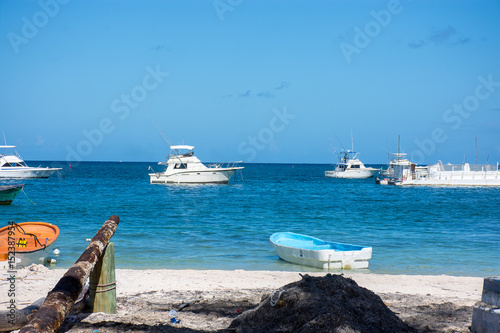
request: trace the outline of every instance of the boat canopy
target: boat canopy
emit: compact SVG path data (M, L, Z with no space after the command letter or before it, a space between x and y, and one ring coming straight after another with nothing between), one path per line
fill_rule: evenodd
M2 156L2 160L3 160L10 163L23 163L24 161L18 157L14 155L4 155L6 156Z
M194 148L194 146L184 145L174 145L170 146L170 149L173 150L185 149L189 150L193 150Z

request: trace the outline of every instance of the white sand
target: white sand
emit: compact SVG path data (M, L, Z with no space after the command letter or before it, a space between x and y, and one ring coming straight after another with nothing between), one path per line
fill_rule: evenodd
M148 332L155 328L163 332L189 332L194 331L217 332L230 326L238 308L251 308L258 305L262 299L281 287L301 279L300 272L261 271L181 270L135 270L117 269L116 273L117 289L117 314L94 313L89 315L82 313L65 323L67 333L85 333L96 329L101 333L118 333L133 327L137 333ZM344 276L351 278L360 286L370 290L381 297L382 301L403 320L414 327L422 329L431 329L436 332L469 332L472 315L472 306L481 299L483 278L469 277L406 275L388 275L343 271ZM50 270L42 265L35 265L17 272L15 290L17 307L22 308L43 297L53 288L66 271L62 269ZM0 270L0 307L7 305L11 298L8 296L10 285L7 272ZM199 302L184 309L179 315L182 319L180 324L171 324L168 311L184 303L193 301ZM327 273L301 273L316 276L323 276Z
M117 297L125 297L152 291L205 291L253 289L277 289L287 284L301 279L299 272L263 271L253 271L235 270L231 271L213 270L138 270L116 269ZM481 299L483 278L475 277L458 277L442 275L436 276L410 275L388 275L365 273L353 273L345 271L344 276L354 279L359 285L372 291L377 294L390 293L399 293L407 295L430 296L436 299L467 305L472 305ZM46 295L51 290L66 271L62 269L49 270L43 266L37 265L33 270L23 269L17 272L16 294L17 302L21 305L28 304ZM9 301L8 293L9 285L7 272L3 271L0 276L0 305ZM300 273L323 277L326 273Z

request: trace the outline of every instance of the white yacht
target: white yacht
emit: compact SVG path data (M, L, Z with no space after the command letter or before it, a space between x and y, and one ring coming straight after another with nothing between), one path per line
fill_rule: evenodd
M371 167L367 167L356 157L360 154L351 150L341 150L339 154L339 160L334 170L329 171L325 171L325 176L333 178L347 178L354 179L369 178L374 176L379 170Z
M241 161L229 163L221 164L204 165L198 158L194 156L194 146L181 145L170 146L171 153L165 162L160 162L157 164L167 166L163 172L156 172L150 167L153 172L149 174L150 178L150 183L223 183L228 183L235 171L245 168L239 166Z
M389 184L402 185L417 185L440 186L500 186L500 177L499 162L495 165L488 164L470 164L465 162L462 164L449 164L444 165L440 160L438 163L426 166L418 166L405 158L405 154L392 154L397 157L391 161L388 170L392 169L392 174L390 177ZM476 158L477 156L477 136L476 138ZM399 150L399 137L398 139L398 152Z
M456 186L500 186L500 178L499 165L483 164L472 164L467 163L459 164L443 164L440 160L438 163L422 167L415 167L414 163L408 168L400 167L401 172L395 174L395 185L407 185Z
M57 170L61 170L63 168L53 168L45 167L47 168L37 167L29 167L20 156L15 149L15 146L7 145L1 145L0 149L4 149L5 152L0 153L0 178L47 178L53 173ZM10 150L13 151L10 153L6 153Z

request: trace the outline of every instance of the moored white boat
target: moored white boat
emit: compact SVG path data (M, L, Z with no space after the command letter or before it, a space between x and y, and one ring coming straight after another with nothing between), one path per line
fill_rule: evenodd
M339 154L339 160L336 165L334 170L325 171L325 177L335 178L339 178L360 179L373 177L379 170L371 167L366 167L357 157L359 153L349 150L341 150Z
M410 172L405 170L411 170L411 163L408 159L406 153L392 153L387 169L381 170L378 176L376 177L375 182L382 185L394 184L396 179L395 178L395 171L397 168L399 174L406 174ZM414 169L416 166L414 163Z
M242 162L235 162L223 164L214 164L206 166L198 158L194 156L194 146L182 145L169 146L172 151L167 161L158 163L160 165L166 165L165 171L149 173L151 183L179 183L202 184L207 184L228 183L235 172L244 168L238 165Z
M15 146L4 145L0 147L0 149L6 150L10 149L13 151L10 153L5 153L5 152L0 155L0 178L47 178L51 175L57 170L61 170L61 168L53 168L45 167L47 168L37 167L29 167L19 155L15 150Z
M500 174L499 165L483 164L482 165L465 163L461 164L443 164L440 160L438 163L419 168L412 166L404 168L400 168L400 172L395 174L395 185L418 185L441 186L500 186Z
M438 163L426 166L418 166L405 158L406 154L402 153L392 154L397 157L390 161L389 169L391 176L388 184L401 185L416 185L439 186L500 186L500 177L499 162L495 165L487 164L472 164L467 163L459 164L449 164L444 165L440 160ZM476 157L477 155L477 137L476 139ZM399 137L398 139L398 152L399 150Z
M325 269L359 269L368 268L369 260L372 256L372 248L367 246L354 245L334 242L328 242L314 237L288 232L278 232L270 236L270 243L276 251L279 257L284 260L297 264Z

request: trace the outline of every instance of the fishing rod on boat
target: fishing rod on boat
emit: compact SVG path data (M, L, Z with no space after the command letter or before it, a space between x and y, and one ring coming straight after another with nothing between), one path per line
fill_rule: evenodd
M147 110L144 110L144 111L152 122L160 134L164 142L170 150L170 147L174 145L172 143L169 139L158 125L151 115ZM176 156L180 155L180 151L177 150L177 154L172 156L178 158L180 163L182 163L181 159Z
M171 142L165 134L161 129L156 122L152 117L150 113L146 110L143 111L147 114L147 115L154 125L156 129L157 129L161 136L164 141L164 142L169 148L172 144Z

